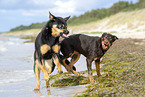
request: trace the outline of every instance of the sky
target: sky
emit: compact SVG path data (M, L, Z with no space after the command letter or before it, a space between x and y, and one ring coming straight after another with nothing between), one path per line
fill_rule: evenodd
M127 1L135 3L139 1L137 0L0 0L0 32L6 32L13 28L17 27L21 25L29 26L30 25L33 23L41 23L49 20L49 11L55 16L59 16L63 17L72 16L70 17L77 16L78 16L88 11L90 11L93 9L104 8L108 8L112 6L115 3L119 1Z

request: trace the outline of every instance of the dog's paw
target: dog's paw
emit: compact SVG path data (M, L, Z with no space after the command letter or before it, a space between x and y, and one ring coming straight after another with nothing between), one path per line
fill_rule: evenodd
M40 90L39 88L35 88L35 89L32 90L35 91L36 91L36 92Z
M59 74L62 74L64 72L62 71L58 71Z
M93 79L92 79L89 81L93 84L96 84L96 81Z

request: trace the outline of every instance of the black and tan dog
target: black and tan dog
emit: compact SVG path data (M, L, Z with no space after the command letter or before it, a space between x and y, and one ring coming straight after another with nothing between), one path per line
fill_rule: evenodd
M43 27L41 31L38 35L35 41L35 45L34 60L34 71L36 76L37 82L36 88L33 90L39 90L40 88L40 70L42 70L44 77L44 78L46 81L46 85L48 88L49 84L49 75L52 71L53 72L55 65L57 66L57 69L59 73L62 73L61 64L60 66L58 55L60 49L59 44L59 38L60 36L64 37L70 32L67 29L67 21L70 17L70 16L65 18L57 17L56 17L50 13L50 19Z
M100 73L100 59L110 47L115 40L118 39L117 37L108 33L103 33L101 37L93 37L81 34L78 34L70 36L62 41L60 45L61 45L61 50L62 54L61 59L64 66L68 72L73 72L75 74L80 75L72 68L73 66L78 60L80 56L80 54L83 54L86 58L87 65L88 71L88 76L90 80L90 82L94 83L95 81L92 75L92 70L91 65L92 67L92 61L95 61L96 68L97 74L98 76L102 75ZM66 62L69 57L71 57L71 62L70 60L69 66Z

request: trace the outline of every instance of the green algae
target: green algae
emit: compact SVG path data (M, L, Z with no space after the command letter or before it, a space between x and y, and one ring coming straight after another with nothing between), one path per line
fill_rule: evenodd
M75 97L95 97L118 96L116 97L125 96L141 96L145 95L145 91L144 93L145 87L145 71L144 73L145 67L145 48L145 41L140 39L120 39L120 40L114 43L113 45L109 50L104 56L101 62L103 65L101 68L101 72L103 72L102 76L101 77L97 77L97 75L93 76L96 81L96 83L92 84L89 82L88 77L84 77L87 75L88 71L82 71L78 73L82 76L76 76L72 74L66 73L56 75L51 78L55 79L56 80L52 84L53 87L58 87L73 86L85 84L89 84L86 88L88 89L81 94L81 95L76 94ZM97 71L93 70L93 73ZM138 44L141 43L144 45L142 45ZM138 43L137 45L136 43L137 41Z

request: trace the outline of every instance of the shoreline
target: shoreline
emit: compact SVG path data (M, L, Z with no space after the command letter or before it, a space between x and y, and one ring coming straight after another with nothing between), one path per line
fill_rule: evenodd
M35 91L32 90L34 89L36 82L36 78L32 77L34 78L31 78L27 80L22 82L12 83L0 85L0 95L3 97L37 97L41 96L46 97L50 96L55 97L72 97L76 94L80 94L82 92L86 90L86 85L70 86L60 88L56 87L51 87L48 89L44 88L45 86L45 81L43 80L41 80L41 86L40 91L35 92Z

